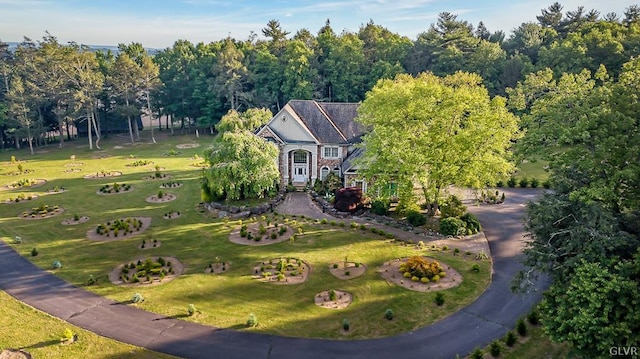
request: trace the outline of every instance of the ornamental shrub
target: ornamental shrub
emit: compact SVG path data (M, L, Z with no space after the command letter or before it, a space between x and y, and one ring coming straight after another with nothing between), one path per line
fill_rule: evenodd
M350 323L348 319L344 318L346 319L343 319L343 321L342 326L345 331L349 331L350 327Z
M194 304L189 304L188 309L187 307L188 314L189 316L193 316L197 311L197 310Z
M471 358L474 359L483 359L484 356L482 350L478 348L476 348L471 355Z
M527 187L529 183L529 179L526 177L524 177L520 179L518 183L521 188L525 188Z
M517 182L516 178L511 176L507 182L508 187L513 188L516 186Z
M459 217L465 213L466 207L458 197L454 195L450 195L440 206L441 214L442 218L455 217Z
M255 327L258 325L258 321L256 316L252 313L250 313L247 321L246 324L247 327Z
M441 220L440 222L440 226L439 230L442 235L450 235L454 236L461 235L466 233L466 225L464 221L458 218L454 217L449 217Z
M478 273L480 270L480 268L478 264L473 264L471 270L474 272Z
M426 218L422 213L417 210L408 210L406 214L406 219L408 223L415 227L418 227L423 225L426 224Z
M408 278L416 276L418 279L425 277L431 279L436 275L444 270L438 261L431 261L421 256L414 256L409 258L408 258L406 262L400 265L400 272L402 272L404 277Z
M531 187L533 188L537 188L540 184L540 182L537 178L533 177L530 182Z
M470 229L471 233L469 234L474 234L478 233L481 229L482 228L480 223L477 217L473 214L469 212L465 212L460 218L464 223L468 233Z
M58 269L62 267L62 265L60 261L56 260L54 262L53 260L52 267L54 269Z
M500 356L502 348L499 342L500 341L495 341L491 343L490 348L490 352L493 357L497 357Z
M509 347L511 347L515 345L517 341L517 338L513 331L509 331L506 336L505 339L505 344Z
M516 329L519 335L524 337L525 336L527 335L527 327L525 321L521 318L517 321L516 328Z
M371 212L377 215L387 215L388 212L390 207L390 201L387 199L380 199L382 198L374 200L371 204Z
M329 300L334 301L337 299L337 296L334 290L331 290L329 293Z
M335 202L334 206L338 211L345 212L352 212L362 207L363 203L363 194L362 189L355 187L350 187L348 188L341 188L335 191Z
M445 300L444 295L442 292L437 292L435 298L435 302L438 306L442 306L444 304Z
M392 320L394 317L394 311L390 308L385 310L385 318L388 320Z
M144 301L145 300L142 294L136 292L132 298L132 302L135 303L140 303Z
M528 313L527 318L528 322L533 325L535 325L539 324L540 316L538 311L534 308Z
M31 256L35 256L34 257L38 255L39 253L37 249L37 248L34 247L31 252Z

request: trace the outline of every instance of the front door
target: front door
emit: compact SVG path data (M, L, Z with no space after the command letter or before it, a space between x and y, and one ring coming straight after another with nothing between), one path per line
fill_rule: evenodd
M306 182L308 178L308 159L307 152L303 151L297 151L293 153L293 182Z

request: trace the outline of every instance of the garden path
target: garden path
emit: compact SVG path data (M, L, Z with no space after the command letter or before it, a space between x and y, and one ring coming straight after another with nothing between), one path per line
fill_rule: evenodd
M505 334L540 298L545 282L537 283L536 291L523 295L512 294L509 289L511 278L520 268L523 229L522 222L525 202L539 196L540 190L505 190L508 200L501 206L482 206L471 208L484 225L494 262L494 271L491 284L483 294L469 306L434 324L414 331L396 336L371 340L341 341L285 337L243 332L206 326L172 317L168 318L104 298L74 286L35 266L5 243L0 241L0 288L16 298L36 308L98 334L138 346L186 358L301 358L452 358L466 355L476 347L483 346Z

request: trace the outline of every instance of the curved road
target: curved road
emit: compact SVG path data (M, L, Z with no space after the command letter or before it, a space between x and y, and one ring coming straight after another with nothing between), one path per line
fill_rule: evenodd
M541 289L525 296L512 294L509 289L511 277L522 267L519 263L523 235L522 218L525 202L534 199L541 192L532 190L505 190L508 196L505 205L470 207L483 223L494 260L494 271L491 285L478 299L469 306L434 324L416 331L388 338L353 341L338 341L274 336L221 329L165 317L101 297L74 286L37 267L0 240L0 266L3 272L0 278L0 288L16 298L36 308L103 336L153 350L187 358L296 358L453 358L458 354L463 357L476 347L483 346L504 335L541 297Z

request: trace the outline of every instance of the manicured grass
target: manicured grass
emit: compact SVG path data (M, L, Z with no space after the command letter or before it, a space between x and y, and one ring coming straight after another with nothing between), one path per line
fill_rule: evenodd
M91 152L77 140L60 150L53 146L46 153L30 156L24 151L2 152L0 160L7 162L12 154L24 162L22 167L35 170L26 178L43 178L49 182L40 188L0 191L0 201L22 192L40 195L36 199L15 204L0 204L0 239L12 243L16 235L22 236L23 243L11 245L41 268L50 269L54 260L60 260L63 266L54 273L75 285L84 286L91 274L99 283L85 288L115 300L128 301L136 291L147 299L138 307L166 315L185 314L189 304L194 304L200 313L187 319L208 325L282 335L346 339L381 337L409 331L430 324L469 304L483 292L490 282L491 263L440 252L423 252L454 267L465 278L460 286L445 291L445 304L439 308L434 302L435 293L414 292L388 284L376 272L377 267L387 260L418 254L413 247L390 241L378 235L345 227L319 224L311 220L287 217L286 221L294 228L302 225L305 234L291 241L265 246L242 246L228 241L229 231L240 226L238 222L213 219L198 212L196 206L200 199L200 169L192 166L194 154L201 154L212 137L193 138L176 136L163 139L157 144L126 145L112 141L102 141L103 152ZM186 266L185 274L172 282L150 287L126 287L112 285L107 277L111 269L138 256L175 256ZM308 282L293 286L262 283L252 278L252 269L258 262L281 257L299 258L311 265L312 271ZM151 228L143 234L114 241L102 242L86 240L86 233L101 223L129 216L152 217ZM312 301L316 293L332 289L346 290L354 294L354 301L347 309L336 311L316 307ZM364 262L368 267L366 275L346 281L329 274L328 264L344 259L345 254L352 261ZM25 220L18 218L19 213L41 204L57 205L66 209L64 215L40 220ZM158 185L171 181L180 181L184 186L165 190L177 195L177 200L160 204L146 203L145 198L158 192ZM113 182L131 184L135 190L106 196L95 194L100 187ZM227 272L220 275L205 274L204 269L217 258L232 264ZM83 179L84 175L100 171L121 171L123 176L91 180ZM178 143L200 142L200 148L182 149L177 156L162 156ZM15 164L0 164L0 186L16 181L16 176L1 176L6 172L14 170ZM65 227L59 223L75 214L91 217L87 223ZM157 165L166 169L161 171L172 178L150 181L142 178L153 174ZM139 250L138 245L144 240L157 239L163 243L159 248ZM246 330L244 325L250 313L257 315L259 326ZM172 210L180 211L181 217L171 220L162 219L163 215ZM56 186L65 187L65 193L44 195L45 191ZM341 328L344 317L349 319L352 329L344 335ZM150 166L126 166L138 160L154 161ZM388 321L383 317L387 307L394 310L394 320ZM71 155L75 155L75 162L83 162L83 166L67 167ZM480 263L480 273L472 273L471 265ZM40 251L37 257L29 256L34 246ZM82 168L81 172L64 172L70 168ZM284 222L285 218L279 216L273 221ZM97 154L109 157L91 158Z
M517 167L517 171L515 177L519 179L525 177L529 179L536 178L542 182L549 178L549 172L544 169L548 165L548 161L540 160L533 159L520 163Z
M552 342L548 337L543 334L541 326L529 326L529 333L527 338L520 338L520 343L516 344L512 349L505 351L504 356L505 359L535 358L556 359L567 358L570 351L570 346L566 344L560 344ZM506 349L506 345L502 347Z
M23 304L4 292L0 291L0 327L3 328L0 337L0 352L4 349L17 349L22 348L36 358L150 358L175 358L171 356L139 348L100 336L74 326ZM63 331L68 328L78 335L78 341L70 345L61 345L60 341Z

